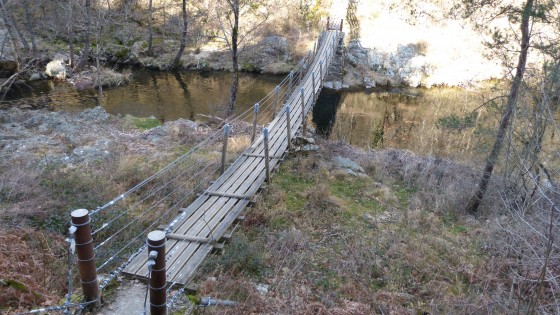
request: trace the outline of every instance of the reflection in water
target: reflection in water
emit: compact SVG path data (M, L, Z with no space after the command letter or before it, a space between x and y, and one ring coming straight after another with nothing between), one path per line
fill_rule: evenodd
M341 99L341 94L339 93L327 90L323 90L319 95L316 103L321 105L313 108L312 117L314 124L315 122L316 130L318 133L329 137L333 126L336 120L337 109Z
M437 123L439 119L453 115L467 115L477 108L479 101L476 93L462 89L442 88L444 89L380 92L334 92L322 91L313 113L313 120L317 127L318 132L333 140L346 142L364 148L396 148L407 149L420 153L455 158L465 161L486 154L488 147L488 138L485 132L489 129L482 126L490 126L495 122L483 113L477 116L477 127L459 130L438 128Z
M174 73L143 70L134 71L132 83L123 86L104 89L102 103L105 109L112 114L128 114L139 117L148 117L153 116L163 121L175 120L181 118L196 120L204 120L204 115L210 115L223 116L227 103L231 75L227 73L214 73L178 72ZM10 99L27 99L31 101L48 95L49 104L56 110L78 112L86 108L96 107L98 103L96 89L78 91L71 85L65 82L44 80L31 82L28 87L24 86L10 96ZM236 114L251 108L258 101L272 90L283 78L278 76L252 75L241 75L237 103Z
M202 119L196 114L223 116L228 96L226 87L229 86L230 76L225 73L202 74L190 72L179 72L173 73L145 71L137 71L133 82L127 86L114 88L107 91L105 106L108 111L113 114L129 114L141 117L153 116L163 121L174 120L180 118L187 118L193 120ZM242 76L236 111L241 112L248 108L274 88L276 82L281 80L277 77L256 77L248 75Z

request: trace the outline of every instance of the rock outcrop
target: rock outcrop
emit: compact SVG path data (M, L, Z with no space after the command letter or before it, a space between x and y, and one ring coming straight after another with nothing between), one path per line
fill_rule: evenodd
M9 77L18 71L18 64L15 55L15 51L12 43L9 37L7 29L0 29L0 77Z

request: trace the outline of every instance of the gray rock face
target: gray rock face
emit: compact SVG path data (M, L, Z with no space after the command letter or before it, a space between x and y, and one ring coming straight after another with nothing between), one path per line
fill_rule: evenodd
M156 143L160 141L164 140L163 137L170 136L177 137L181 137L191 133L199 128L199 126L195 121L187 120L182 118L175 121L166 122L164 125L153 128L144 132L145 137L151 141L152 143Z
M334 158L334 160L335 164L340 168L344 169L348 169L354 172L364 173L365 171L362 167L353 161L348 158L340 157L342 156L338 156Z
M359 41L352 41L348 44L347 51L348 49L347 56L346 55L347 60L352 66L356 67L360 65L363 66L367 66L368 64L368 50L361 45Z
M288 50L288 43L287 38L280 36L272 35L274 36L268 36L263 38L262 43L264 47L264 51L269 53L286 54Z
M32 75L31 73L31 77L30 75L29 81L36 81L42 79L41 75L38 73L33 73Z
M84 110L84 111L77 115L78 118L83 119L89 121L103 122L108 120L111 116L106 112L104 108L100 106L98 106L93 108Z
M128 60L132 62L138 62L140 57L140 55L143 51L145 46L146 48L147 46L147 45L146 41L138 41L133 44L130 48L129 54L128 56Z
M18 66L15 57L15 52L12 43L9 38L8 33L6 29L0 29L0 77L9 77L18 71Z
M96 141L93 145L88 145L75 148L72 152L71 158L74 162L87 160L90 161L96 160L110 156L109 146L111 141L105 139Z
M399 45L395 52L383 52L376 49L367 49L356 43L351 42L348 46L348 52L347 59L350 64L355 67L361 67L376 72L380 77L384 78L382 83L387 80L393 83L417 87L421 85L423 79L432 73L432 66L427 63L425 56L421 55L417 48L418 44ZM363 84L367 87L376 87L376 82L367 75L363 79Z

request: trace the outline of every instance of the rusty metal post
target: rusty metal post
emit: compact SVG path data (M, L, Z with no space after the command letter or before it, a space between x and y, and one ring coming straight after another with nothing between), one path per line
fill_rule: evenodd
M270 175L269 156L269 132L268 128L264 128L263 132L264 146L265 164L266 178L266 182L270 184Z
M100 294L99 290L93 245L92 232L90 220L89 211L85 209L79 209L73 211L71 214L71 221L73 226L76 227L75 236L77 259L79 265L80 275L80 280L86 302L93 302L89 305L93 307L99 305L100 301Z
M275 96L273 110L273 115L272 119L276 118L277 108L279 100L280 87L278 86L276 86L275 91Z
M290 111L290 106L288 105L286 105L286 116L287 132L288 150L291 150L292 146L291 145L291 130Z
M148 267L150 270L149 289L150 293L150 315L167 315L167 307L166 286L167 288L166 273L165 249L166 241L165 232L161 231L153 231L148 234L147 239L149 259L148 262Z
M227 123L224 127L224 134L222 152L221 169L221 173L222 175L225 171L226 157L228 141L229 136L231 128L232 127L228 124Z
M330 28L329 29L330 19L330 15L327 19L326 26L326 27L327 32Z
M255 139L256 134L256 130L258 118L259 108L259 103L256 103L254 106L254 113L253 128L252 132L251 143L253 143Z
M304 89L303 86L300 90L301 103L302 107L302 111L301 115L302 119L302 134L304 138L306 136L307 126L306 114L305 111L306 109L304 97Z

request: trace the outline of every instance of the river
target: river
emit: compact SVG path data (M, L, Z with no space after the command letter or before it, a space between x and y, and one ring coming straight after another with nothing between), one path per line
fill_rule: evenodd
M491 119L486 115L477 115L481 98L476 91L456 88L435 88L431 89L386 89L336 92L323 90L310 118L320 134L332 140L346 142L366 149L375 148L401 148L424 154L434 155L466 161L487 152L492 128L481 127L494 124L481 121ZM161 72L145 70L136 70L129 85L105 89L102 100L104 108L113 115L127 114L139 117L155 117L162 122L183 118L200 121L211 115L223 116L229 96L230 73L213 72L206 73L190 72ZM13 98L25 99L40 98L47 102L56 110L76 112L98 105L98 99L96 90L77 90L71 85L65 82L44 80L32 82L26 87L20 87ZM241 77L237 111L244 111L267 94L283 79L279 76L255 75L246 74Z

